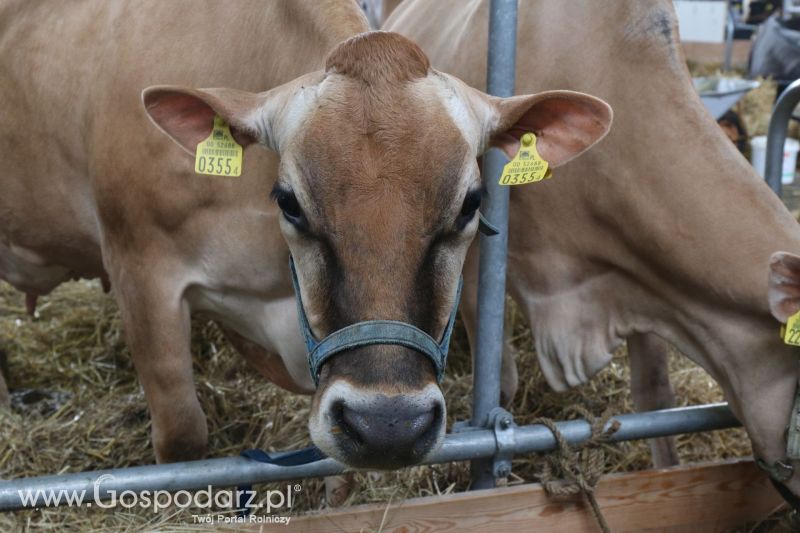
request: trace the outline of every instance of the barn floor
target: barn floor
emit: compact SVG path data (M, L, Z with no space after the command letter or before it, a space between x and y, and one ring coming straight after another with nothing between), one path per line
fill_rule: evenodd
M8 478L153 463L146 406L120 332L118 313L112 296L103 294L96 282L67 283L40 301L36 317L25 315L23 297L6 284L0 284L0 346L8 355L13 408L2 412L3 437L0 441L0 476ZM215 324L195 320L193 329L197 391L209 420L212 456L234 455L249 447L277 450L306 446L309 399L281 391L253 373L225 342ZM512 307L510 317L522 380L512 409L521 424L541 415L563 420L566 407L579 402L598 415L609 408L613 413L631 412L626 353L622 348L607 368L587 385L562 395L549 391L536 363L530 334ZM468 485L467 464L449 464L410 469L378 476L360 473L347 504L395 501L408 497L464 491ZM138 510L129 512L65 508L0 515L0 531L23 528L102 527L113 531L192 523L191 513L175 514ZM746 456L751 448L741 429L678 437L678 448L683 463ZM460 327L454 338L444 389L448 405L449 423L468 418L471 379L465 335ZM703 371L683 357L671 357L671 375L681 406L721 401L719 389ZM630 471L649 467L649 450L643 441L607 447L607 472ZM325 507L322 481L304 480L294 507L294 513ZM534 457L516 460L513 483L534 482L540 463Z

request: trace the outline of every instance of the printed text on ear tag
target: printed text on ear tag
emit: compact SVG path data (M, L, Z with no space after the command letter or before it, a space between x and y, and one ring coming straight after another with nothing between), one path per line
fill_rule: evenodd
M785 344L795 346L800 346L800 312L798 312L788 318L786 325L781 327L782 335Z
M503 169L499 183L501 185L519 185L537 182L552 177L552 172L549 168L548 162L541 158L536 148L536 136L532 133L525 133L521 139L519 152L515 156Z
M236 142L231 133L228 125L220 116L215 116L212 130L209 136L197 145L195 163L195 173L219 176L241 176L243 154L243 147Z

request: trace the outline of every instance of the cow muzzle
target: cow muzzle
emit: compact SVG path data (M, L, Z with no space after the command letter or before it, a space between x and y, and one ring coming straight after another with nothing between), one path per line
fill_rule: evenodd
M371 320L356 323L335 331L320 341L315 338L310 328L303 304L294 262L290 258L290 269L296 296L300 325L307 349L311 376L318 389L322 365L337 354L379 345L409 350L414 359L419 359L415 352L428 358L433 364L437 384L430 382L423 387L392 394L386 392L392 389L392 376L386 376L381 390L354 386L345 380L331 380L318 393L310 421L311 439L326 453L354 467L391 469L419 463L442 443L445 426L445 403L438 385L443 379L449 345L461 292L462 280L459 281L455 300L441 339L437 342L427 333L408 323L390 320Z
M333 385L326 387L310 420L310 430L312 438L319 448L331 456L353 467L377 469L393 469L418 464L441 445L445 431L445 403L438 386L431 384L419 391L389 396L355 387L342 380L337 380Z

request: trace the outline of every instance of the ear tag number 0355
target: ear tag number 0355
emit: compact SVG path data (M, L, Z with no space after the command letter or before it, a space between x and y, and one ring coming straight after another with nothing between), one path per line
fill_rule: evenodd
M781 336L783 339L785 344L793 346L800 346L800 312L790 315L785 326L781 326Z
M515 157L508 163L504 166L499 183L501 185L520 185L537 182L552 177L552 171L549 167L548 162L541 158L536 147L536 136L532 133L526 133L521 137L520 148Z
M209 136L197 145L195 163L195 173L219 176L241 176L243 149L232 136L228 125L220 116L215 116L212 130Z

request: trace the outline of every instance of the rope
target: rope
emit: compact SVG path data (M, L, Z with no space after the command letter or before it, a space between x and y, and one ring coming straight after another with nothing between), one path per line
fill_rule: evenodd
M567 412L572 411L591 424L591 437L579 447L574 448L570 446L552 419L541 417L533 420L532 424L540 424L548 428L554 436L559 450L544 456L545 461L539 478L547 494L551 496L575 495L582 492L590 506L594 517L603 533L612 533L601 511L594 494L596 485L603 473L605 462L605 454L602 445L608 443L611 437L620 427L619 421L612 420L609 412L597 418L580 405L574 405L567 408ZM610 419L608 430L604 429Z

